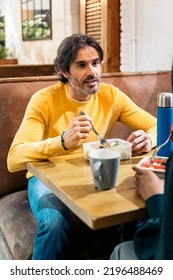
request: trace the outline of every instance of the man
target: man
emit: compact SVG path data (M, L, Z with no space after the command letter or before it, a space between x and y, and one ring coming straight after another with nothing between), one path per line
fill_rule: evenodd
M114 86L100 83L101 71L101 63L103 59L103 52L99 44L90 36L79 34L75 34L63 40L58 49L55 61L55 68L60 80L57 84L39 91L33 95L27 107L24 118L10 148L7 161L9 170L13 172L24 169L28 161L46 160L52 157L81 151L83 142L97 140L96 136L91 129L92 122L97 130L103 137L107 137L112 127L118 120L130 126L135 131L129 136L128 141L132 142L132 147L133 153L138 154L150 151L155 146L156 130L156 119L152 116L137 106L122 92ZM33 255L33 259L62 259L64 250L68 242L68 235L70 211L51 191L38 180L28 172L28 193L31 208L38 222L38 231L35 238ZM86 115L79 116L79 111L84 111Z

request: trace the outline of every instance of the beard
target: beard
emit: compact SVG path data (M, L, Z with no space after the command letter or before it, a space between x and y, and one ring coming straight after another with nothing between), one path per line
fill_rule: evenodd
M90 95L94 94L98 91L100 80L98 77L89 76L81 82L80 82L76 79L75 79L70 76L68 80L72 88L74 89L79 93L83 95ZM86 84L86 88L85 86Z

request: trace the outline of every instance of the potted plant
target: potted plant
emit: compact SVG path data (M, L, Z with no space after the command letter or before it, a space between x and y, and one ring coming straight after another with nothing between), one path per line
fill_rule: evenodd
M8 49L1 45L0 46L0 59L2 59L10 57L10 54Z
M17 64L17 59L12 58L12 56L8 48L5 47L5 28L4 17L0 17L0 62L1 66L3 64Z
M17 59L12 58L12 57L8 49L9 48L3 47L5 46L0 45L0 65L7 64L17 64Z

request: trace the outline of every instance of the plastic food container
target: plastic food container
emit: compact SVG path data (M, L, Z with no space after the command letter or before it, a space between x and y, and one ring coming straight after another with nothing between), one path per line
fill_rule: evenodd
M103 148L106 149L111 149L116 151L120 153L121 155L121 160L126 160L131 158L132 156L132 144L129 142L122 139L116 138L112 138L114 139L107 139L111 146L111 148ZM95 149L99 149L102 148L99 141L94 141L96 142L88 142L83 144L84 158L88 160L89 160L89 152Z
M147 156L141 159L137 165L137 167L140 167L141 169L153 171L159 178L163 179L165 175L166 163L168 159L168 157L164 157L158 156L155 157L154 161L151 161L151 156Z

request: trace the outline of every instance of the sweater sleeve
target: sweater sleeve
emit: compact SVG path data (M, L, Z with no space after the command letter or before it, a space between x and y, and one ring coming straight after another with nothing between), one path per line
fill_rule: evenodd
M162 194L158 194L153 196L152 196L146 200L146 206L149 216L149 217L155 219L153 218L161 217L162 215L163 207L164 195Z
M151 197L146 201L146 205L149 216L149 218L145 220L141 227L138 228L136 232L134 237L134 241L135 251L139 259L147 260L156 258L155 257L156 249L158 245L160 233L160 228L162 216L163 205L164 195L160 194L159 195L155 195Z
M116 87L117 97L116 95L117 104L120 104L121 104L120 107L117 105L117 111L119 111L119 121L123 123L129 127L133 130L144 130L144 131L149 137L151 141L152 147L156 147L156 133L157 135L156 129L156 125L157 121L156 118L135 104L128 96L118 89Z
M61 136L57 135L53 137L45 137L45 132L48 126L48 106L42 95L43 94L35 94L31 99L28 105L22 122L15 136L8 153L7 160L7 164L9 172L13 172L21 170L26 169L26 163L30 161L47 160L50 158L59 154L64 154L66 151L62 148L61 141Z

